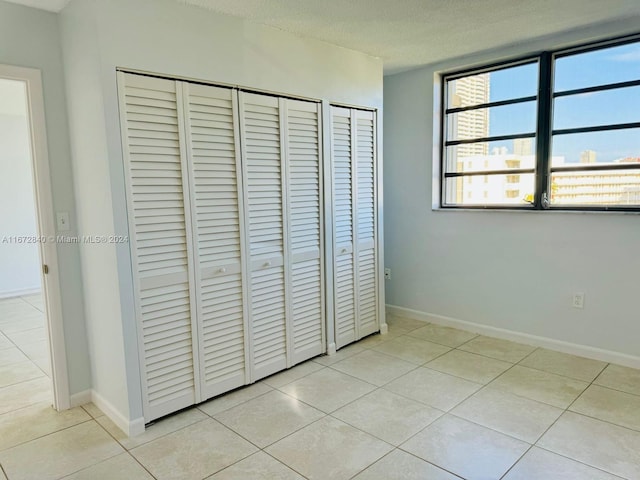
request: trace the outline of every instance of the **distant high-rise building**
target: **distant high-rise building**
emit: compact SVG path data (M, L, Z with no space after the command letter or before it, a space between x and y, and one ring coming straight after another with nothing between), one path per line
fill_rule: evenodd
M596 152L592 150L585 150L581 152L580 157L580 163L583 164L591 164L596 163Z
M505 146L501 146L497 147L494 147L492 150L492 155L507 155L508 153L508 148Z
M525 138L523 139L513 139L514 151L514 155L533 155L533 142L531 138Z
M449 83L449 93L450 97L449 106L454 108L479 104L489 102L490 86L490 77L488 73L461 78ZM450 130L450 138L463 139L481 138L489 136L489 113L487 108L459 112L449 126ZM476 155L487 155L489 150L486 142L476 144L462 144L457 147L457 157L460 161L465 157Z

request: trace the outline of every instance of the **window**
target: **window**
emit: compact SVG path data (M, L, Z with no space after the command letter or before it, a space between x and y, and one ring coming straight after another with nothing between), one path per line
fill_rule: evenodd
M551 209L640 210L640 36L553 52L546 52L514 62L444 76L441 207ZM473 182L473 177L484 176L485 182Z

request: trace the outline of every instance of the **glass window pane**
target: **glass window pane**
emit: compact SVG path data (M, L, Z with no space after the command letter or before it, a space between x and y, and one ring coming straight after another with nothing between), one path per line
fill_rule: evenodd
M447 178L445 182L446 205L468 206L491 205L524 206L529 205L533 202L535 185L534 174L516 174L510 175L497 174L481 175Z
M512 99L529 96L537 95L538 81L538 62L505 68L487 73L472 75L453 80L447 81L447 108L452 108L470 106L485 103Z
M447 115L447 140L453 140L481 138L485 137L529 133L535 133L536 127L536 102L521 103L488 108L465 111Z
M554 129L562 129L623 123L640 122L640 86L624 88L556 98L554 102Z
M554 69L554 91L562 91L640 79L640 41L629 44L616 46L573 55L564 56L556 59Z
M557 206L585 205L590 206L626 206L635 207L640 206L640 168L636 169L628 169L606 170L570 172L555 171L551 177L551 204Z
M581 164L604 164L608 163L617 164L623 162L640 162L640 128L635 129L628 129L572 134L554 136L552 142L552 158L551 163L552 167Z
M510 169L534 169L536 164L535 153L535 139L531 138L518 139L498 142L486 142L456 145L446 148L446 172L463 172Z

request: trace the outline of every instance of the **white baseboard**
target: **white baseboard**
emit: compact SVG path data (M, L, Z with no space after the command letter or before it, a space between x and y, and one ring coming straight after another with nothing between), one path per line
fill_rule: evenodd
M92 392L89 388L88 390L82 391L74 394L70 396L70 408L81 406L91 402L92 400Z
M93 403L123 431L127 436L132 437L143 433L145 429L145 422L143 417L131 420L129 420L123 415L109 402L107 400L94 390L92 390L91 398Z
M99 394L93 390L86 390L72 395L70 399L71 407L81 406L91 402L115 423L114 424L128 436L131 437L141 434L145 431L145 422L143 417L131 420L126 419L112 404Z
M37 287L31 288L0 292L0 299L4 299L23 296L36 294L41 292L41 287Z
M566 353L633 368L640 369L640 357L590 346L572 343L547 337L538 336L506 329L481 324L430 313L392 305L386 305L386 311L390 314L469 331L475 333L502 339L526 344L537 347L547 348Z

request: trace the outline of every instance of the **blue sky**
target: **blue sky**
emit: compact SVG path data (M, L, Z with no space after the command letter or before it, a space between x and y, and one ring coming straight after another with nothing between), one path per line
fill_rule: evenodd
M640 42L557 59L555 67L554 90L560 91L618 82L640 79ZM568 128L615 123L640 122L640 86L623 89L558 98L555 103L554 118L554 128ZM564 156L566 162L578 162L582 151L595 150L598 162L609 162L622 157L640 157L640 129L614 131L560 136L554 138L553 156ZM490 101L537 94L537 64L531 64L491 73ZM535 103L493 108L490 113L490 135L508 134L532 131L535 127ZM512 142L492 142L491 147L505 145L512 151Z

